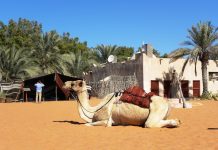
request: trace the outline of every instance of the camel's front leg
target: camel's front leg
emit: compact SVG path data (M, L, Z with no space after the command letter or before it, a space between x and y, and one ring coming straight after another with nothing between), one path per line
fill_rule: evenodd
M164 119L168 112L169 108L169 106L167 102L163 98L156 96L152 99L152 103L150 105L150 112L148 118L145 123L145 127L151 128L154 127L177 127L179 125L179 121L177 120L164 120Z
M107 127L111 127L113 123L112 117L112 113L109 117L109 119L107 121Z
M110 103L108 106L108 113L109 117L107 121L107 127L111 127L113 123L112 116L113 107L114 103Z
M102 120L104 121L99 121L88 123L84 124L87 126L101 126L106 125L108 120Z

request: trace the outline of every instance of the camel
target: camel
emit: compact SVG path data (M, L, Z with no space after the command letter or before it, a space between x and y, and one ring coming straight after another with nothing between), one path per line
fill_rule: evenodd
M89 97L86 86L86 82L82 80L77 80L75 81L69 81L65 82L63 88L68 89L74 91L77 95L78 109L80 117L88 123L84 124L88 126L93 126L104 125L108 127L115 125L128 125L141 126L149 128L162 127L178 127L181 122L177 119L172 119L166 120L169 114L170 110L170 106L168 102L165 98L158 96L152 96L150 105L149 109L140 107L136 105L119 101L122 94L117 96L113 93L106 95L102 100L97 106L90 106L88 97Z

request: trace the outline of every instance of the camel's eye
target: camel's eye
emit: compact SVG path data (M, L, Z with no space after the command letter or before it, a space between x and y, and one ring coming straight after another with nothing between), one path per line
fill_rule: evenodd
M80 82L79 85L81 88L83 84L83 82Z
M74 85L74 83L71 83L71 87L75 86Z

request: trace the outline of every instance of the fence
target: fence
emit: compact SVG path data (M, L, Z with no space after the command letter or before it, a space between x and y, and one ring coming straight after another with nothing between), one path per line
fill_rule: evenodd
M0 83L0 92L2 92L10 90L16 88L21 88L21 85L23 84L19 83Z
M20 95L22 91L21 92L22 88L21 90L22 86L22 83L20 82L0 82L0 92L3 93L4 93L5 97L2 99L1 97L1 102L7 102L18 101Z
M102 80L97 82L88 82L88 86L89 84L92 88L91 96L92 95L100 97L103 97L108 94L110 93L117 92L119 91L127 88L134 85L138 85L138 82L135 75L129 76L121 76L114 75L107 77L107 79L106 80Z

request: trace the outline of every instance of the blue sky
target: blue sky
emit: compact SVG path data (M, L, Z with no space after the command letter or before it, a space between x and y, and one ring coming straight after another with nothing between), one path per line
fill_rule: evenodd
M216 0L134 0L58 0L37 0L33 1L29 0L11 0L3 1L0 2L1 6L0 13L0 20L6 24L10 18L16 20L19 18L26 18L30 20L36 20L43 24L43 31L49 31L55 29L61 34L64 32L70 32L72 37L79 37L81 41L87 41L89 47L94 47L99 44L109 45L130 46L136 49L141 46L142 42L152 44L155 49L159 50L161 54L168 53L177 48L181 47L180 43L187 39L187 29L194 25L200 21L211 21L213 25L218 26L218 15L217 11L218 1Z

